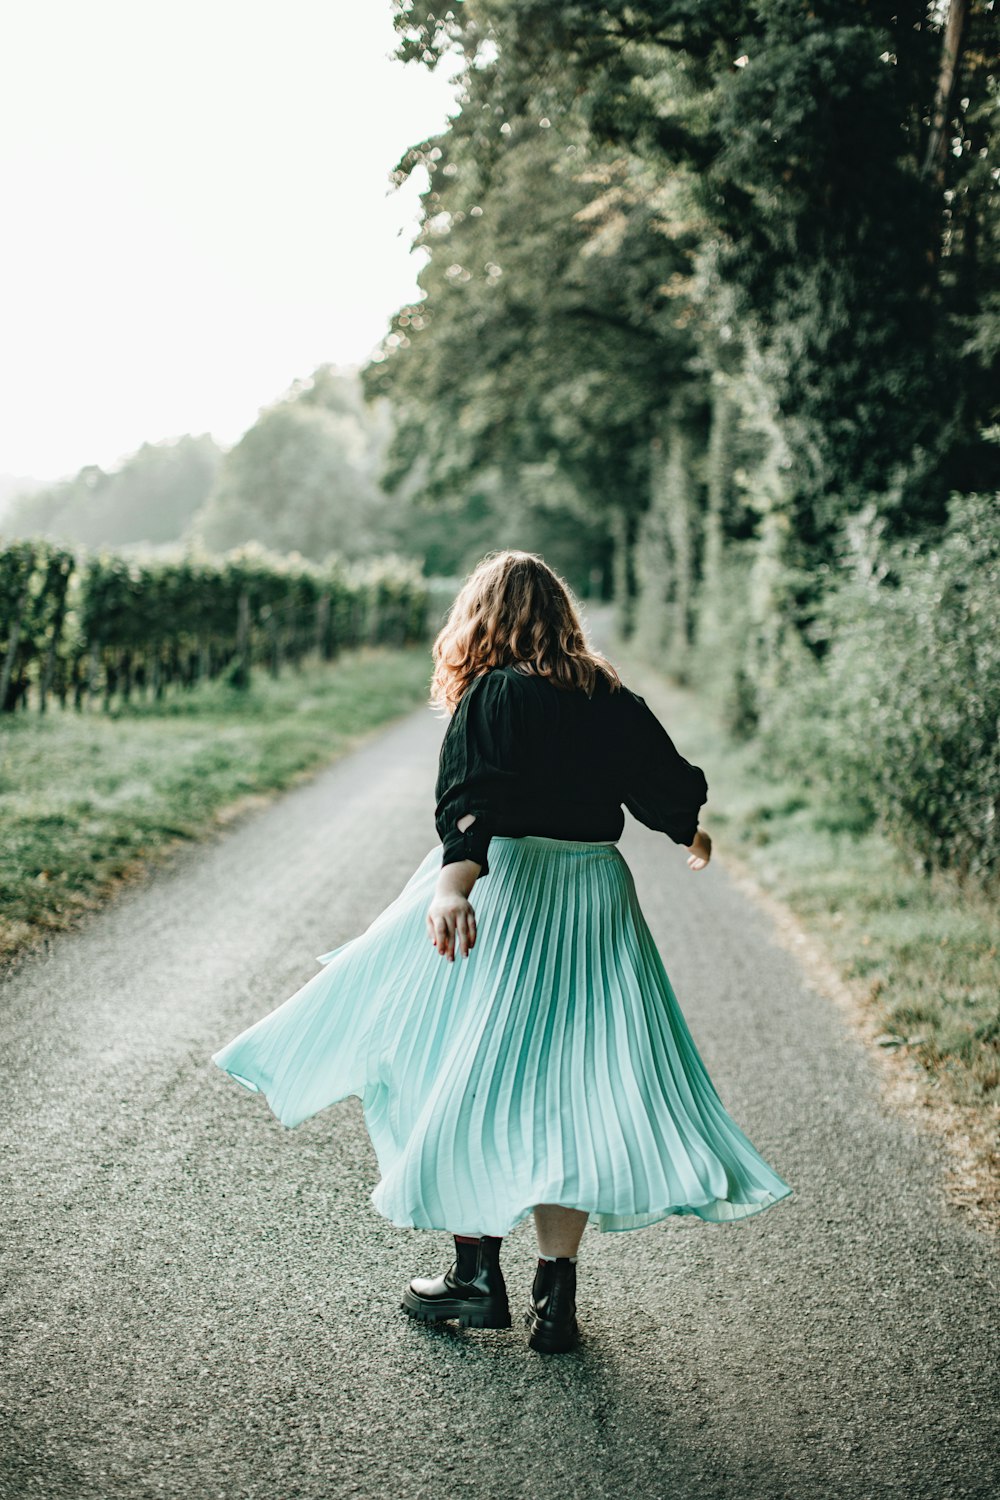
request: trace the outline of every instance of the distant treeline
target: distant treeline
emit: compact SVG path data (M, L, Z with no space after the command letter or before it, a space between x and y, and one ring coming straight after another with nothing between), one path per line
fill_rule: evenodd
M844 830L879 822L925 864L987 879L998 867L997 756L1000 668L993 601L1000 546L1000 177L996 163L997 19L991 0L775 3L617 0L583 7L573 0L480 0L475 6L396 0L401 55L432 68L443 55L465 57L460 106L444 132L405 153L397 177L424 170L421 299L401 309L365 377L369 391L389 398L397 421L386 482L414 485L418 502L457 514L478 495L540 496L610 555L620 624L659 663L715 701L735 733L759 740L776 772L793 765L839 800Z
M175 543L182 538L213 488L223 456L210 435L187 436L170 443L146 443L114 469L105 470L94 464L83 467L73 478L35 487L11 501L0 526L7 537L31 537L91 548L113 548L137 542L152 545Z
M64 707L126 705L134 696L158 699L171 687L191 687L199 681L223 676L236 687L247 687L255 665L277 676L284 662L298 663L308 655L331 661L342 648L370 642L400 645L426 637L429 594L415 567L400 559L383 559L348 566L337 560L314 565L298 557L281 558L253 546L216 558L140 561L113 554L90 556L30 538L0 549L0 712L36 705L43 713L53 697Z
M381 482L393 423L388 401L365 402L359 372L325 365L266 408L231 450L223 453L207 434L145 444L110 471L88 465L72 478L33 489L10 502L0 526L9 538L40 538L59 545L110 548L177 546L215 554L254 542L282 555L293 551L319 563L333 551L350 562L385 554L412 558L428 577L461 576L489 549L507 544L542 550L585 594L606 589L607 558L599 530L567 512L551 479L524 494L501 496L474 488L462 494L459 506L427 506L414 499L423 472L419 460L389 496Z
M349 560L400 551L391 533L389 503L377 480L387 433L387 412L364 402L357 371L337 371L327 365L264 410L239 441L224 453L207 434L145 444L111 470L87 465L72 478L38 488L10 502L1 527L8 537L39 537L58 544L103 548L181 544L214 554L253 542L281 555L295 551L317 562L333 552Z

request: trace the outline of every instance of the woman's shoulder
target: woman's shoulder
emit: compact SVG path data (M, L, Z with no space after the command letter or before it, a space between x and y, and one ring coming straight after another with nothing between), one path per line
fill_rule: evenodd
M561 695L560 689L548 678L515 662L495 666L476 680L478 704L482 712L507 725L511 733L531 737L551 731L559 720L558 699Z
M491 667L473 677L459 699L458 708L466 712L489 713L520 698L523 694L522 684L526 684L525 674L516 672L512 666L504 665Z
M536 673L522 669L519 663L507 663L491 667L474 679L469 688L477 688L480 693L497 696L521 695L549 686L547 680Z
M497 678L514 689L531 690L537 692L566 694L573 693L582 697L617 696L620 689L628 693L623 684L613 684L603 672L596 673L593 694L587 695L582 688L569 687L542 673L536 671L525 663L515 662L491 668L484 676Z
M477 732L516 738L520 742L564 733L571 724L573 733L589 733L591 728L603 735L619 736L625 741L649 732L652 715L645 701L620 680L615 683L599 672L590 695L581 688L569 688L517 661L490 667L473 678L460 698L453 722L477 726ZM567 716L567 706L580 709Z
M570 696L593 701L612 701L622 705L625 712L645 707L645 701L620 679L613 681L602 672L597 672L592 692L588 694L581 688L570 688L520 661L491 666L473 678L463 693L460 703L484 702L547 702Z

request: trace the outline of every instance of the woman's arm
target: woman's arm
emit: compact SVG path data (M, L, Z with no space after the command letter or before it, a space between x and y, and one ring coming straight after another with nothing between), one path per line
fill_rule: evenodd
M489 874L488 851L496 813L502 808L518 776L519 736L515 718L516 703L512 686L502 672L491 671L474 680L460 700L442 742L436 788L435 822L443 847L442 863L471 862L480 865L480 878Z
M664 727L641 697L626 689L622 700L627 754L625 794L622 799L626 808L648 827L665 833L675 842L687 848L690 856L688 863L693 870L703 868L711 853L710 839L698 829L699 812L707 797L707 784L703 771L680 754Z
M443 866L438 879L436 890L427 914L428 935L440 954L453 962L458 948L466 959L476 940L476 915L468 898L482 868L480 864L467 859L452 862ZM459 820L457 826L462 831L474 821L474 815L468 814Z
M497 818L517 778L524 735L517 687L501 672L492 671L473 681L460 701L442 743L436 792L435 822L442 841L442 868L435 894L427 915L428 932L439 953L453 960L459 950L467 957L476 940L475 915L468 898L476 879L489 875L488 849Z

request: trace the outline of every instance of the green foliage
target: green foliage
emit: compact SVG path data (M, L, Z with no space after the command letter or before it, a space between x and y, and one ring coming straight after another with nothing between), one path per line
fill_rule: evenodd
M72 553L42 541L24 541L0 550L0 711L14 707L26 695L29 675L33 673L38 684L39 706L44 710L63 644L71 583L75 564Z
M42 709L50 687L64 706L71 695L77 709L100 696L107 709L115 698L127 704L135 693L160 699L169 685L186 687L223 675L236 685L247 687L254 664L265 665L275 677L285 660L297 663L311 654L330 661L344 646L366 643L405 644L425 637L427 595L414 563L391 556L350 565L333 555L321 566L295 555L282 558L254 545L219 558L191 555L145 561L110 553L78 558L40 542L22 542L0 550L0 702L8 710L25 705L34 692Z
M835 555L842 520L873 501L898 533L941 522L950 475L969 460L984 405L980 386L956 345L934 253L941 238L942 184L924 170L927 116L938 73L941 28L922 0L860 7L851 0L808 5L580 4L532 0L491 0L441 13L410 1L398 7L402 54L433 64L448 43L463 47L467 60L462 111L445 135L412 154L432 175L425 209L426 301L405 311L385 354L407 353L397 394L424 392L423 409L455 411L433 377L439 350L451 372L462 370L462 355L447 339L455 307L437 296L436 258L476 306L478 267L493 264L502 271L499 306L458 320L471 378L458 388L490 435L508 454L527 441L547 441L563 462L583 458L580 491L599 494L598 506L646 508L652 476L645 449L662 409L709 368L736 378L744 421L777 447L782 479L767 499L791 520L786 532L790 565L804 572ZM561 448L537 421L558 378L561 347L577 310L606 335L612 327L628 333L629 375L615 368L616 343L601 352L571 345L568 357L604 442L600 467L584 426ZM630 432L590 397L610 378L611 407L628 410L632 388L644 392ZM976 171L972 141L948 159L947 181L972 180ZM952 278L975 256L973 236L949 236ZM986 83L976 82L971 100L956 91L955 108L973 118ZM549 152L548 179L525 169L528 156ZM452 445L451 471L483 456ZM503 238L508 226L529 251L523 262ZM432 446L428 465L442 483L448 478ZM587 240L566 255L572 228ZM600 276L578 274L586 262L600 267Z
M463 514L472 494L487 496L497 530L504 529L510 496L518 496L520 537L538 530L546 510L575 516L581 553L563 565L568 573L590 574L594 541L606 548L613 511L641 512L649 480L649 444L665 382L691 348L662 286L665 246L647 184L623 162L592 158L578 120L558 109L549 117L541 105L517 117L492 104L493 70L472 71L467 104L449 134L406 155L400 176L422 165L430 176L419 243L430 256L420 277L424 300L401 310L365 378L369 393L389 396L396 421L387 483L407 482L419 501ZM684 249L667 250L670 267L684 265Z
M318 562L333 550L347 558L363 558L385 546L389 524L386 498L376 479L386 435L383 414L364 408L357 377L322 366L309 381L295 384L285 399L265 410L224 459L214 487L188 528L189 535L206 548L219 551L254 542L278 552L296 551Z
M608 548L604 530L585 523L564 500L567 483L552 465L539 465L522 471L515 489L508 489L501 481L470 484L466 493L444 502L401 498L390 534L400 555L423 558L423 570L428 579L443 575L461 580L489 550L506 546L540 553L567 579L580 597L605 592Z
M829 643L821 664L808 664L775 694L764 717L763 742L767 755L816 784L832 786L850 808L869 811L889 835L930 869L944 869L990 884L1000 872L1000 640L996 628L996 603L1000 572L1000 496L954 497L948 527L938 543L924 548L882 541L878 528L857 528L849 576L827 599L818 628L828 633Z
M926 492L929 458L917 456L954 439L935 400L935 388L948 376L929 279L930 250L937 234L934 196L918 173L917 115L936 57L923 30L925 5L911 2L886 15L884 8L835 3L806 8L775 4L760 8L758 35L743 45L748 61L717 84L719 148L704 178L703 192L715 202L719 226L718 275L730 290L741 337L754 352L755 372L777 412L788 463L788 491L798 540L815 549L835 534L841 518L875 495L898 529L940 516L936 489ZM900 486L890 491L885 478L902 474Z

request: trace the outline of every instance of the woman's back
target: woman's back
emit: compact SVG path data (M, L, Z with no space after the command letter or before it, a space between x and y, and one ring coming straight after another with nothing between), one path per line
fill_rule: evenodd
M492 669L475 679L460 699L442 745L437 788L436 825L445 847L445 860L485 856L488 837L533 835L583 841L618 840L624 828L623 804L640 820L685 845L692 841L707 787L703 773L681 756L643 699L624 686L616 689L599 673L592 694L561 687L549 679L513 664ZM470 812L478 825L463 835L455 825Z

